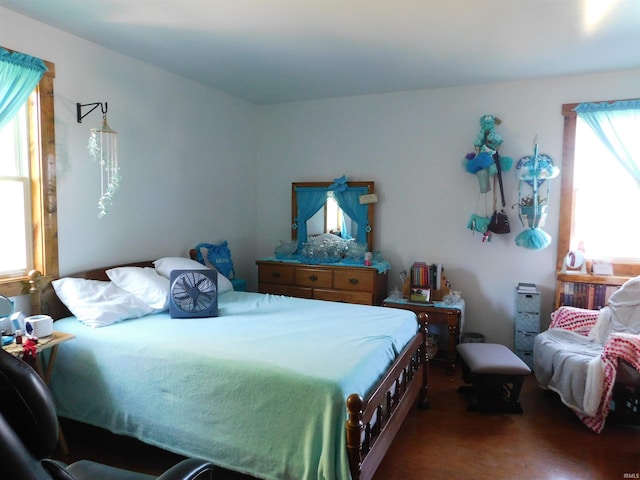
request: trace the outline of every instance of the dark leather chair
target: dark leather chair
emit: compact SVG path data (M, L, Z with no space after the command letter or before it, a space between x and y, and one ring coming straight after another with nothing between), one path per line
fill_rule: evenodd
M198 459L185 459L158 477L125 470L86 460L82 460L69 465L50 459L58 440L58 421L51 393L36 371L23 361L0 349L0 477L15 480L143 480L213 480L215 467L210 462Z

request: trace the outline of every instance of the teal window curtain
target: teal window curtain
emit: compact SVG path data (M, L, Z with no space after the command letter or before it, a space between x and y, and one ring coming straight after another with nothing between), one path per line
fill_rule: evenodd
M0 47L0 129L13 118L35 88L44 74L48 70L42 60L28 55L15 52L11 53Z
M358 227L355 237L357 243L367 243L367 234L370 229L368 222L368 205L359 203L359 197L364 194L368 193L368 187L350 187L343 191L335 191L334 194L339 206L351 219L355 221Z
M327 196L327 188L300 187L296 188L297 214L295 221L297 229L298 251L301 251L302 245L307 239L307 227L306 222L321 208L326 204Z
M581 103L574 110L580 118L586 122L611 153L640 184L640 125L640 100L626 100L609 103L605 102L599 103Z

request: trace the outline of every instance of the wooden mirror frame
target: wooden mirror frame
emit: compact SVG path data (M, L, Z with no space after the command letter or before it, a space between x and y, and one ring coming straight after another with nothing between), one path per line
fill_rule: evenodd
M291 236L292 240L297 240L297 229L292 226L296 223L297 214L298 210L297 203L296 188L327 188L336 182L330 181L325 182L293 182L292 185L291 218ZM373 243L374 219L375 203L368 203L368 223L370 227L370 231L367 234L367 239L368 251L373 251L374 244ZM375 193L375 185L373 181L350 181L346 183L350 187L367 187L367 194L371 194ZM358 225L358 229L362 226Z

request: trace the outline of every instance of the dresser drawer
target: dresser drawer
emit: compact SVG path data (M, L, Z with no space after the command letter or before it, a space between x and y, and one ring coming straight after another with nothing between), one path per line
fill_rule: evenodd
M301 298L313 298L313 291L311 288L299 287L288 285L260 283L258 293L267 293L276 295L280 295L296 297Z
M374 305L380 305L387 294L387 273L378 273L377 269L361 267L324 265L278 262L267 260L256 261L258 268L258 292L283 295L304 298L310 298L340 302Z
M518 357L526 363L529 368L533 370L534 366L533 361L533 351L517 350L515 352Z
M534 343L537 333L521 331L516 330L515 335L515 349L518 350L529 351L533 351L533 347Z
M540 329L540 313L528 313L516 312L515 328L517 331L532 332L539 333Z
M374 287L374 271L365 269L341 269L333 271L333 287L337 289L345 290L368 291L372 291Z
M541 297L539 293L516 293L516 311L520 312L524 312L539 313L541 305Z
M332 288L332 270L311 268L297 267L295 270L295 284L299 286L303 286L317 288Z
M329 290L319 289L314 289L313 294L314 299L357 304L372 305L372 294L365 292Z
M275 264L265 265L260 265L259 270L259 283L286 284L288 285L293 284L294 272L293 266L276 263Z

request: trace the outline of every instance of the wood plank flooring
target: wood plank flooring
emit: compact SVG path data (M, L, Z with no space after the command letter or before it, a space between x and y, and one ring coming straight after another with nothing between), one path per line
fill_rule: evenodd
M448 377L440 365L432 365L431 370L430 411L412 410L387 455L376 472L374 480L440 479L475 479L590 480L640 478L640 428L608 422L601 434L594 434L583 425L573 413L562 404L556 396L539 388L533 375L527 377L520 398L524 413L520 415L488 414L467 411L467 399L456 391L462 383L459 373ZM181 457L127 438L116 436L102 430L62 419L62 426L71 451L68 457L57 457L67 461L85 458L152 474L159 474L179 461ZM226 471L220 478L228 480L239 480L248 478Z

